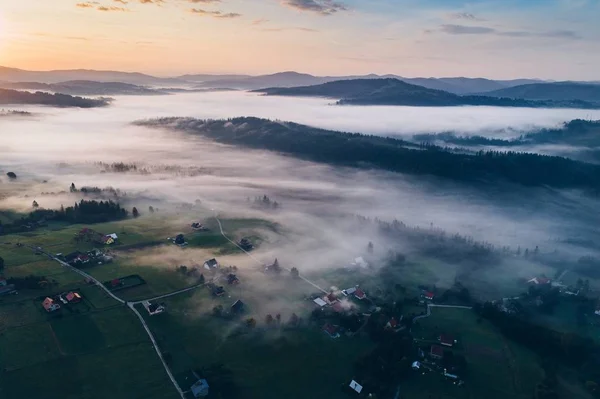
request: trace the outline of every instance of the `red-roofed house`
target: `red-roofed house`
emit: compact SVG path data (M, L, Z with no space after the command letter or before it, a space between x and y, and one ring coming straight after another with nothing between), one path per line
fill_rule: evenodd
M80 294L76 292L69 292L65 297L67 301L72 303L76 303L80 302L82 298Z
M442 347L438 345L432 345L430 351L430 356L435 359L442 359L444 354L444 351Z
M440 344L446 346L451 347L454 345L455 341L453 337L449 335L442 334L439 338Z
M329 294L323 298L327 303L332 304L336 302L337 301L337 297L332 293Z
M50 313L60 309L60 305L54 302L54 301L52 298L46 297L42 304L45 310Z
M435 295L434 293L428 291L423 293L423 297L427 300L433 301L432 300L434 299Z
M354 293L354 295L357 299L362 300L366 298L366 294L359 288L357 288Z
M398 322L393 316L387 323L385 327L387 328L385 329L396 329L398 325Z
M335 326L331 324L328 323L323 326L323 331L328 334L331 338L339 338L340 336L340 334L338 332L338 328Z

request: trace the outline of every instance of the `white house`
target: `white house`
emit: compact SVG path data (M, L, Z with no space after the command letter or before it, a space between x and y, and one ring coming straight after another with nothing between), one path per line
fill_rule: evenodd
M350 386L351 390L352 389L359 394L360 394L363 388L360 384L353 380L352 380L349 386Z
M312 301L317 304L320 307L322 307L328 304L324 301L324 300L320 298L317 298Z

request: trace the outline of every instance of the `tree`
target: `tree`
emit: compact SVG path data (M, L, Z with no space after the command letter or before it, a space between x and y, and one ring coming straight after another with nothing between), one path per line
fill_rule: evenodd
M212 311L213 315L218 317L222 315L223 313L223 307L222 305L218 305L214 307L213 307Z
M280 266L277 258L276 258L272 266L273 271L278 272L282 271Z
M296 267L292 267L291 271L290 272L292 277L295 278L299 278L299 271Z
M133 207L132 212L133 217L136 218L140 216L138 211L136 207Z
M149 209L148 209L150 213L154 213L155 210L154 210L153 206L149 206Z
M9 179L16 179L17 177L17 175L13 172L9 172L5 174L7 175Z
M204 284L205 282L205 278L203 274L201 274L198 280L199 284Z
M268 325L271 325L274 321L274 319L272 315L271 314L267 314L265 319L265 323Z
M275 317L275 319L278 325L279 324L281 323L281 314L279 313L277 313Z
M74 184L73 182L70 187L70 192L76 192L77 190L75 185Z
M370 240L367 247L367 249L368 253L372 254L374 250L374 246L372 242Z
M0 270L3 270L4 268L4 260L1 256L0 258Z
M248 328L252 328L256 327L256 320L253 318L250 318L246 319L245 323Z
M32 202L32 207L34 208L38 208L39 206L38 202L35 200Z

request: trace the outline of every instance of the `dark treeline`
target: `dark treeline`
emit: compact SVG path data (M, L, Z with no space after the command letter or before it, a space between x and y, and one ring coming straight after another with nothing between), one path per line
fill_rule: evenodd
M400 238L408 242L414 250L451 263L469 260L476 262L480 265L485 264L493 264L500 260L501 255L508 253L509 249L505 247L499 248L487 242L477 241L473 237L465 236L456 233L452 234L438 228L423 228L416 226L410 226L401 221L395 220L389 222L378 219L373 220L359 215L355 215L359 224L375 223L381 232L389 237ZM395 263L402 263L406 258L400 254L388 254L388 258Z
M38 227L44 226L49 221L63 221L71 223L100 223L123 219L127 217L128 211L121 207L119 204L112 201L92 201L81 200L80 202L66 208L62 206L59 210L41 209L36 209L27 215L9 224L0 225L0 234L5 234L18 233L32 230Z
M137 122L141 125L168 127L202 135L223 143L282 152L299 158L338 165L361 167L373 167L396 172L420 175L431 175L461 181L491 181L504 180L529 186L546 185L561 188L586 188L596 190L600 187L600 166L554 156L515 152L481 151L471 154L450 151L431 145L423 145L419 148L402 140L373 136L335 132L292 123L247 117L225 120L201 120L190 118L166 118Z
M553 129L543 129L538 131L525 134L513 139L508 139L489 138L481 136L458 136L450 132L435 134L423 134L412 136L417 141L430 143L438 141L450 144L470 146L478 145L508 147L515 147L524 145L539 144L564 144L579 145L589 147L595 147L600 146L600 121L589 121L578 119L565 123L562 127Z
M109 105L109 100L105 99L96 99L86 98L57 93L53 94L39 91L34 93L23 91L4 89L0 89L0 104L35 104L62 107L70 107L89 108L105 106Z

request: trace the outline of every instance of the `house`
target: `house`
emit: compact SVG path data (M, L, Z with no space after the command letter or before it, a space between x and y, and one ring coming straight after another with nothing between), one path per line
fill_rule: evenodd
M13 294L17 294L16 286L13 284L6 284L6 280L4 280L5 285L0 285L0 296L8 295Z
M349 386L350 386L351 390L352 389L359 394L360 394L363 389L363 386L356 382L357 381L352 380Z
M112 238L115 242L117 241L118 237L116 233L110 233L112 234L108 234L107 236Z
M342 294L346 296L348 296L354 294L357 288L355 287L351 287L353 288L347 288L349 289L342 290Z
M227 280L228 284L232 285L236 285L240 282L236 275L230 273L229 275L228 273Z
M9 285L7 284L7 280L4 278L0 278L0 287L5 286Z
M192 385L190 389L194 397L197 398L204 397L208 395L209 391L209 385L206 379L199 379L197 382Z
M241 300L236 300L230 308L232 313L239 313L243 312L245 305Z
M366 298L366 294L360 288L356 288L355 292L354 293L355 298L362 300Z
M427 291L422 294L422 295L424 299L431 301L433 301L435 294L433 292Z
M596 311L594 312L596 315L600 315L600 309L596 309L598 310L594 310Z
M100 240L103 244L108 245L110 245L114 243L116 241L109 235L104 235Z
M89 262L90 258L88 255L84 254L80 254L75 258L74 262L76 263L85 264Z
M206 261L205 261L204 265L203 265L206 270L213 270L217 268L218 268L219 265L216 259L214 258L213 258Z
M387 329L396 329L398 326L398 322L393 316L387 323L385 327Z
M551 283L551 280L545 277L535 277L529 280L528 279L528 283L536 285L546 285Z
M59 309L60 309L60 305L56 303L55 303L53 299L49 297L46 297L42 304L44 308L48 313L56 311Z
M327 305L327 302L320 298L316 298L312 301L315 303L320 307Z
M68 293L59 295L59 299L65 304L70 303L77 303L81 301L82 297L79 293L75 292L68 292Z
M442 359L444 355L444 351L442 347L438 345L432 345L430 351L430 356L435 359Z
M212 294L215 296L223 296L225 293L224 287L222 286L213 286L212 290Z
M143 301L143 305L151 316L155 315L160 314L166 311L166 307L162 304L158 304L152 303L148 301Z
M327 334L332 338L335 339L340 337L340 335L338 331L338 327L328 323L323 326L323 331Z
M332 293L329 294L322 298L326 303L330 304L330 305L338 301L337 297Z
M178 245L183 245L185 242L185 238L183 234L178 234L173 242Z
M421 366L421 363L418 361L414 361L411 366L413 370L419 370Z
M445 346L452 347L455 343L456 342L452 336L443 334L437 339L440 341L440 344Z

